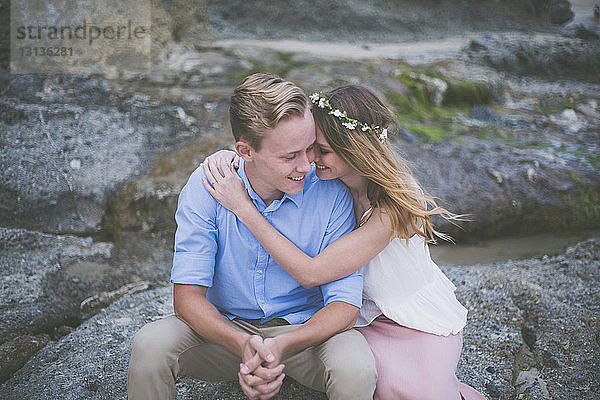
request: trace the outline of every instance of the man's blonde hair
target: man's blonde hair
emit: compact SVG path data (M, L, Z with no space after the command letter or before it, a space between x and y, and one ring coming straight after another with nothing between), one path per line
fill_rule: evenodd
M257 73L247 77L234 91L230 104L230 118L233 135L236 141L244 140L256 150L260 149L262 138L265 132L275 128L280 122L293 116L303 116L308 108L308 99L305 93L293 83L273 75L261 73Z

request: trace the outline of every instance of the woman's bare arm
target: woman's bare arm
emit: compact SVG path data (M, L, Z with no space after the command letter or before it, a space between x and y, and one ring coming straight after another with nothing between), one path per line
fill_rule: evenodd
M391 238L391 229L379 218L381 214L376 211L364 225L333 242L320 253L314 257L310 257L303 252L265 220L263 216L254 208L255 212L246 212L239 216L240 220L246 225L276 262L304 287L309 288L345 277L362 267L386 247Z
M214 198L225 207L235 213L240 220L244 223L278 264L303 286L308 288L333 281L351 274L363 266L386 247L392 237L391 225L388 216L376 209L370 219L361 227L335 241L315 257L310 257L299 249L268 222L251 202L241 180L232 167L224 171L224 175L213 173L205 168L205 173L208 179L204 181L204 185Z

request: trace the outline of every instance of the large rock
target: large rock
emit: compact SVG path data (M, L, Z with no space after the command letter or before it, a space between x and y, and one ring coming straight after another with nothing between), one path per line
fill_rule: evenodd
M511 369L509 376L510 385L501 398L545 399L549 398L592 399L596 396L594 386L600 376L600 361L594 355L599 351L600 285L600 240L596 238L581 243L566 250L564 254L553 257L544 256L539 259L502 262L489 266L478 266L448 270L449 274L458 285L458 296L472 313L468 331L471 335L472 343L465 346L474 346L478 351L488 353L488 348L498 355L499 364L492 365L492 369L485 368L486 387L499 386L491 379L505 369ZM473 360L465 356L461 362ZM488 367L478 362L480 368Z
M33 376L19 378L16 374L12 381L6 382L0 389L0 397L4 399L37 398L126 399L126 378L130 348L135 332L146 323L157 319L172 313L171 286L156 289L123 298L99 314L82 324L76 331L57 342L52 342L30 361L38 380L32 388ZM239 388L236 382L226 382L210 383L183 378L178 383L178 398L196 399L200 398L241 400L246 398ZM281 399L326 399L324 395L304 388L289 379L282 390Z
M592 239L574 246L559 256L484 265L445 267L445 271L457 286L457 296L470 311L464 338L464 347L458 370L459 378L493 399L544 399L548 398L595 399L594 386L600 378L600 362L594 355L600 351L600 309L598 299L600 295L600 240ZM170 287L163 287L123 298L81 325L72 333L55 342L51 342L0 388L0 397L7 399L34 398L59 398L113 399L126 398L126 372L133 334L144 324L172 312ZM243 395L234 382L209 383L182 378L178 384L179 398L198 399L242 399ZM284 386L280 398L325 398L288 380Z
M600 84L600 40L587 40L556 35L543 34L527 35L519 33L510 33L508 34L488 35L473 40L466 51L471 59L490 66L498 70L523 75L536 76L551 79L561 78L566 79L576 79Z
M467 32L550 29L550 23L561 24L573 17L568 0L497 0L489 3L473 0L425 0L417 3L407 0L399 0L392 3L381 0L354 2L335 1L324 3L301 1L278 0L266 3L254 0L241 3L236 1L209 2L205 0L152 0L152 58L162 49L177 43L193 45L200 43L210 43L217 38L252 38L256 39L285 38L337 41L403 41L419 38L438 38ZM0 1L0 15L4 24L0 24L0 49L0 65L6 65L8 57L10 20L9 1ZM81 13L73 11L74 19Z
M436 142L426 146L401 140L396 141L402 155L410 161L416 176L425 188L441 200L441 204L457 213L470 214L471 222L462 222L459 227L438 219L438 227L461 240L538 232L551 231L560 226L565 229L595 228L600 220L600 208L594 200L600 192L600 179L596 169L577 167L578 161L564 157L549 150L512 147L499 142L465 137L459 142Z
M51 337L47 334L40 334L36 335L27 335L19 336L0 344L0 382L3 382L9 379L13 373L22 367L29 358L35 354L48 343Z
M220 36L226 38L299 38L305 40L362 41L391 41L442 37L476 31L549 29L549 19L554 23L564 23L570 9L569 1L532 0L528 1L507 0L490 2L447 0L427 0L417 3L405 0L390 2L375 0L357 3L340 1L321 3L282 0L265 3L258 1L249 1L234 4L228 1L212 3L207 7L209 25Z
M475 237L489 237L517 233L525 234L554 230L558 226L565 228L595 227L600 222L600 209L594 201L600 191L600 181L593 155L597 150L600 121L594 117L595 107L587 106L587 115L570 109L568 115L575 114L572 120L557 119L554 115L545 116L542 106L549 100L561 105L573 96L589 96L575 86L572 93L552 94L521 93L521 88L508 88L515 96L524 97L530 103L540 103L540 108L505 105L504 88L507 82L488 69L462 65L448 61L431 67L444 74L449 81L462 82L463 90L468 91L470 83L485 86L499 105L492 112L495 118L482 120L459 115L450 122L442 121L444 130L466 132L461 136L431 142L406 130L393 143L414 167L414 172L424 186L452 211L470 214L476 222L464 224L466 232L447 224L440 226L460 240ZM199 164L218 138L211 136L193 139L188 146L164 152L154 168L144 175L136 177L115 194L109 203L106 229L133 232L140 229L149 231L174 230L173 214L179 191L189 175ZM362 84L371 88L393 107L395 95L412 101L410 92L396 77L397 63L393 61L331 61L305 54L285 54L250 48L230 48L234 55L245 58L252 64L260 62L297 83L308 91L331 88L345 84ZM231 139L223 135L218 145L224 146ZM398 115L404 120L402 111L397 110Z
M553 24L564 24L568 22L573 19L574 13L571 9L571 5L569 1L563 0L552 0L550 7L550 22Z
M112 242L96 242L90 237L83 238L70 235L56 235L21 229L0 228L0 382L5 381L33 355L51 339L55 340L68 333L83 321L124 295L145 290L151 285L168 280L171 256L169 249L156 239L150 246L147 240L137 246L134 256L126 260L116 252ZM146 247L158 247L149 251ZM119 248L118 253L128 249Z
M43 78L31 75L10 75L8 88L0 99L0 154L0 218L4 225L58 233L70 233L91 234L101 230L107 204L123 182L145 173L156 161L159 152L178 147L194 138L199 139L226 136L228 96L211 94L204 97L200 91L185 93L174 96L167 91L129 86L123 83L92 79L86 76L68 76ZM163 81L170 77L157 73ZM197 76L202 72L196 71L191 74Z
M120 243L128 242L131 232L173 232L173 214L178 192L191 172L208 153L231 144L228 122L228 97L240 77L257 70L272 71L287 77L308 90L323 89L349 83L365 84L391 103L395 95L410 101L408 89L397 79L398 61L333 61L303 54L273 52L263 49L240 48L195 50L182 46L165 46L156 54L161 60L146 74L127 81L107 80L84 76L37 77L30 75L6 75L8 88L0 99L0 161L0 218L5 226L60 233L97 234ZM402 144L410 158L423 167L418 174L425 186L434 189L433 194L447 200L450 208L469 213L482 222L479 229L490 236L506 233L509 229L495 223L501 220L512 226L522 220L519 204L545 204L543 208L533 206L525 212L534 220L541 212L543 221L556 218L566 210L575 213L574 226L581 220L593 225L600 215L591 200L598 194L597 169L586 164L597 150L598 120L592 117L596 107L588 107L592 112L576 117L578 139L573 141L572 126L566 126L563 132L553 128L564 121L543 116L538 109L511 119L498 113L497 121L480 121L516 141L478 140L467 137L431 145L433 152L423 152L423 143ZM460 70L463 91L476 84L488 88L484 100L476 98L468 101L495 101L504 107L503 78L487 69L443 62L429 68L435 71ZM466 169L470 181L466 187L447 177L448 173L461 177ZM571 153L566 157L551 148L557 146L557 135ZM529 225L522 228L523 232L540 231L549 225ZM468 187L488 187L485 199ZM463 122L456 118L449 129L464 130ZM562 97L579 96L578 90L566 88ZM447 162L455 164L456 173L443 167ZM573 156L592 154L583 162ZM480 158L485 166L473 168ZM493 187L493 179L504 187ZM448 76L449 82L459 79Z
M0 338L1 342L23 333L46 333L62 325L76 326L79 322L78 314L79 304L90 290L97 289L104 275L111 272L107 262L111 255L113 244L104 242L93 243L91 238L85 239L72 236L58 236L19 229L0 228L0 242L2 249L0 256L0 266L2 283L0 299Z
M89 238L84 239L71 236L58 236L19 229L8 229L0 227L0 300L0 381L6 380L33 354L46 344L50 336L57 338L65 326L76 327L80 322L79 303L90 293L101 290L114 283L107 276L115 273L107 262L113 247L112 243L95 243Z
M21 229L0 228L0 382L5 381L33 355L51 339L55 340L66 334L82 322L122 296L144 290L168 280L171 260L171 251L160 236L156 238L146 238L135 246L122 246L115 250L114 244L109 242L96 242L90 237L83 238L70 235L56 235Z

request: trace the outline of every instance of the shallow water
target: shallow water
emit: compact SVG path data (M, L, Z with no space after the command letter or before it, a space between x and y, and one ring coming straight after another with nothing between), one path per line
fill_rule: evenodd
M499 238L482 241L476 244L442 245L430 246L431 255L435 262L441 265L465 265L486 264L510 259L514 260L551 255L563 252L566 248L579 242L594 237L600 237L600 229L584 230L577 232L567 232L560 234L542 234L520 237Z

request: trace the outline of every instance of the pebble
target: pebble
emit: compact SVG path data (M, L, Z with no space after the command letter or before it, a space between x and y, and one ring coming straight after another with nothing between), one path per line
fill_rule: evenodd
M494 383L490 382L489 382L485 384L486 389L491 398L495 399L499 399L501 395L501 391L500 390Z
M488 106L473 106L469 112L469 117L475 119L493 124L498 124L502 122L502 118Z
M532 168L528 168L527 173L527 178L530 182L534 182L537 181L537 175L536 171Z
M73 159L72 161L71 159L70 166L71 168L77 170L81 168L81 160L79 159Z
M87 248L91 248L93 244L93 238L91 237L86 237L81 239L82 246L86 247Z
M85 388L93 392L97 391L99 389L100 385L100 380L92 376L90 376L85 378L84 384Z

